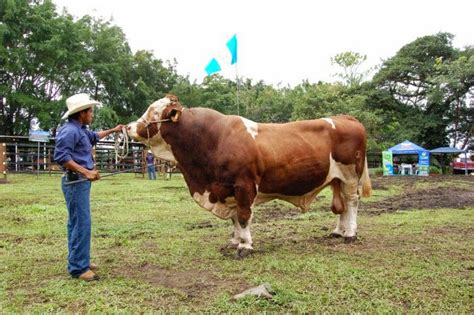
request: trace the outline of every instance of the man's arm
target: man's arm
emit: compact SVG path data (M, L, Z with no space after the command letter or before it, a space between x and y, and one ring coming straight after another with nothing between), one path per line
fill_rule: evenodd
M122 130L125 126L121 124L120 124L115 127L111 129L106 130L98 132L97 133L97 134L100 140L101 139L107 136L112 133L117 132L121 132Z
M100 179L99 171L95 170L89 170L76 163L74 160L69 160L62 165L69 170L79 173L85 176L88 180L92 181Z

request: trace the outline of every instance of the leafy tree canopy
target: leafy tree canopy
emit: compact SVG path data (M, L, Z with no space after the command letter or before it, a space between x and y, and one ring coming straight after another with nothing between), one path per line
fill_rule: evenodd
M15 135L27 134L30 120L37 117L44 129L57 127L66 108L64 100L73 93L86 92L103 104L97 108L93 128L108 128L120 122L127 123L142 115L149 104L169 93L177 94L184 105L209 107L227 114L238 114L259 122L286 122L292 120L311 119L347 113L360 120L369 131L369 150L382 150L407 138L428 148L451 144L464 148L473 148L474 57L474 48L458 49L452 46L453 34L441 33L421 37L405 45L393 56L382 63L372 80L364 81L371 69L363 71L366 56L356 52L342 52L331 59L332 63L340 68L341 72L337 74L341 82L332 83L304 81L294 87L277 87L249 79L228 80L217 74L206 78L202 83L191 82L189 77L176 74L177 60L163 61L156 58L152 52L142 50L132 53L122 29L103 19L84 16L76 19L66 12L59 14L51 0L36 1L22 0L0 0L0 95L7 97L7 104L0 105L0 134Z

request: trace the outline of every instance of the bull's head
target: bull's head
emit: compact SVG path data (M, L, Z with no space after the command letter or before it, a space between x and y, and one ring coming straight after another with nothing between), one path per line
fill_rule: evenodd
M135 140L143 143L149 145L154 155L159 158L170 161L176 161L173 155L170 147L164 140L161 135L160 131L162 124L172 123L176 123L179 121L183 108L179 102L178 98L173 95L169 94L163 98L151 104L142 116L137 121L129 123L127 126L128 135Z

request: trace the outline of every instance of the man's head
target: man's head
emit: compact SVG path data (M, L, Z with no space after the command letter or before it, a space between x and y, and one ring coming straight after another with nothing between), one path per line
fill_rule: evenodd
M85 125L89 125L92 123L94 116L94 109L91 107L78 112L73 114L68 117L70 119L74 119L78 121L82 124Z
M87 124L87 125L91 124L94 116L93 112L94 106L100 103L90 98L87 94L81 93L82 94L77 94L70 97L66 100L67 108L68 106L68 111L63 115L62 119L69 118L73 118L79 121L83 124Z

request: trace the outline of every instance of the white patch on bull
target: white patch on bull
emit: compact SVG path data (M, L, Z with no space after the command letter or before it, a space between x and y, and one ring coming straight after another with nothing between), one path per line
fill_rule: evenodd
M241 234L241 227L239 221L238 223L238 218L236 212L233 217L234 229L233 236L230 240L230 243L235 246L239 246L237 245L240 244L241 240L240 236Z
M153 114L155 115L159 115L157 118L161 117L161 114L164 109L171 103L171 100L169 98L165 97L163 98L158 100L153 103L149 106L149 109L153 108ZM147 114L146 112L144 116Z
M171 146L164 141L161 137L161 135L158 137L162 140L160 141L154 141L157 139L153 138L152 137L152 141L147 142L150 146L151 151L153 152L154 156L160 159L172 162L176 162L176 160L172 152L171 147Z
M257 123L243 117L240 117L244 124L248 133L255 139L258 134L258 125Z
M241 243L238 244L238 249L253 249L252 244L253 244L252 239L250 228L251 219L250 218L245 228L242 228L241 226L241 234L240 232Z
M202 195L197 192L193 193L193 198L196 202L199 205L205 209L211 212L215 215L222 219L228 219L235 215L237 206L236 202L234 197L229 197L225 199L225 203L218 202L216 203L210 203L209 198L210 192L206 191Z
M336 129L334 122L331 118L321 118L330 124L332 125L332 129Z
M238 217L236 213L235 213L233 217L234 229L233 237L230 240L230 245L235 246L240 249L253 249L252 246L253 243L250 228L253 215L253 212L250 219L248 220L246 228L242 228L238 220Z

